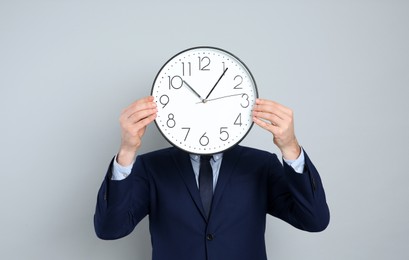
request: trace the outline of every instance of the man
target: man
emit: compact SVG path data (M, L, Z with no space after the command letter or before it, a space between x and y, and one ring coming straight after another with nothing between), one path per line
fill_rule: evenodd
M173 147L141 155L137 155L147 126L155 119L157 111L153 97L149 96L136 101L123 111L120 117L120 122L122 133L121 145L117 155L112 161L105 179L99 191L94 222L97 236L103 239L115 239L128 235L145 216L149 215L153 260L171 259L180 260L256 260L267 259L266 254L264 235L267 214L277 217L302 230L316 232L324 230L329 222L329 212L319 174L305 152L299 145L294 132L293 113L291 109L269 100L257 99L253 112L253 122L273 134L273 142L280 149L284 162L281 164L276 155L263 151L238 145L220 154L216 154L210 159L213 175L213 195L209 213L204 210L199 191L199 170L201 162L198 155L189 154Z

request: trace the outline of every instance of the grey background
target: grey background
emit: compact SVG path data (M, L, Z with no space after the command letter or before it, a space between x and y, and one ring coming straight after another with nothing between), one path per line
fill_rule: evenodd
M96 238L92 222L97 192L109 162L119 148L120 134L118 120L121 110L133 101L150 93L151 84L157 72L167 59L183 49L200 45L221 47L237 55L247 64L256 79L261 97L275 100L295 110L296 135L319 170L324 183L331 212L331 223L326 231L316 234L302 232L268 215L266 236L269 259L409 259L408 244L409 240L408 139L409 33L409 2L396 0L298 1L132 1L128 0L112 1L42 1L0 0L0 151L1 169L0 192L0 259L150 259L151 251L147 219L143 220L130 236L116 241L103 241ZM242 144L277 152L268 133L255 126ZM168 146L154 125L150 125L145 137L142 152Z

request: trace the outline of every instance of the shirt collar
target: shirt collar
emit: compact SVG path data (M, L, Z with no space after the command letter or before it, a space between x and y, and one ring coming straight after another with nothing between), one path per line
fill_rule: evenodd
M223 155L223 153L218 153L211 155L213 156L212 159L213 161L217 161L221 159L222 159ZM195 161L198 162L200 162L200 155L194 154L190 154L190 158Z

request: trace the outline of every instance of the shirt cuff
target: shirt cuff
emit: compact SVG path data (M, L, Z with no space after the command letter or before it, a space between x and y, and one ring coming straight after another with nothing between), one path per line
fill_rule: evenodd
M286 163L294 169L294 171L300 174L302 174L304 170L305 162L304 152L302 148L301 147L301 152L299 156L296 160L287 160L283 158L284 162Z
M127 166L121 166L121 165L117 163L117 157L115 156L113 163L112 171L112 175L111 180L114 180L119 181L125 179L131 172L133 165L133 163Z

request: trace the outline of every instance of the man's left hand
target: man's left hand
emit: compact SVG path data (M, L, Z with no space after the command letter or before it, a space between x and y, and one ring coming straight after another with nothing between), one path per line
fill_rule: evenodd
M273 140L274 142L280 150L284 158L288 160L293 160L297 159L301 152L301 149L299 145L295 135L294 128L293 111L291 109L284 106L276 102L270 100L262 99L257 99L253 111L253 119L254 123L267 130L273 134Z

